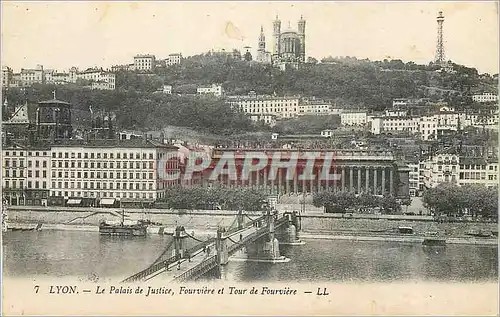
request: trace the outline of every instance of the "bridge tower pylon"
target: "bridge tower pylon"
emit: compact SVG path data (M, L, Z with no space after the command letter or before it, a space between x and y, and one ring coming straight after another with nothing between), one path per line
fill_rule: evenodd
M238 230L241 230L243 228L244 224L244 219L243 210L239 210L238 212L237 219Z
M275 260L280 258L279 243L278 239L276 237L276 231L275 222L278 215L276 212L272 212L271 210L267 210L264 216L266 220L267 224L267 233L260 238L246 246L247 256L249 259L270 260Z
M188 237L188 235L186 234L184 226L177 226L174 233L174 247L173 252L175 256L179 259L183 257L184 257L184 239Z
M300 218L297 212L293 211L294 212L286 212L285 215L288 221L285 229L281 232L280 239L280 244L291 245L298 244L302 244L299 238L299 234L301 226L300 225Z
M216 245L217 267L219 276L221 275L222 271L222 266L227 264L229 260L229 253L227 243L227 238L225 235L226 231L224 227L219 227L217 231Z

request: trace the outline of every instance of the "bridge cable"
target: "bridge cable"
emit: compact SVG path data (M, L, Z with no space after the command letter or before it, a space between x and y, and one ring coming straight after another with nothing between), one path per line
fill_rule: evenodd
M238 241L235 241L230 237L228 235L227 239L236 244L243 245L244 245L246 244Z
M236 222L238 218L236 216L233 220L233 221L228 228L228 229L233 227L233 226Z
M160 262L162 261L160 261L165 254L169 251L171 247L174 243L175 239L172 239L169 244L168 244L164 250L160 255L150 266L150 267Z
M203 240L199 240L201 239L196 238L188 233L186 231L185 233L186 235L191 238L198 242L202 243L206 242Z
M253 218L255 219L251 218L248 214L245 214L246 217L253 221L256 221L254 220L258 218Z

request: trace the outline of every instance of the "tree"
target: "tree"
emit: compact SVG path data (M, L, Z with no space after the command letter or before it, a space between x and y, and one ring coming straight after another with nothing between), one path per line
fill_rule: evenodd
M206 209L210 210L215 209L257 211L262 210L263 202L267 200L267 196L264 192L248 188L238 188L216 187L207 188L202 187L183 188L181 186L170 188L166 191L165 196L161 201L166 204L168 208L183 209Z
M497 203L498 199L498 192L493 188L488 188L482 185L468 185L460 187L456 185L448 183L440 183L437 187L429 189L425 192L423 197L424 205L432 211L437 216L443 215L450 216L462 216L467 213L474 218L480 217L491 217L496 218L498 207Z
M348 192L329 192L325 191L313 194L313 204L317 207L325 207L327 212L345 213L349 207L353 206L356 200L355 194Z
M464 210L464 199L461 195L460 187L454 184L448 183L440 183L437 187L429 189L424 193L423 198L424 205L432 212L437 216L443 215L462 214Z
M379 207L380 203L379 201L379 197L376 196L371 194L365 193L360 194L357 198L358 203L357 203L359 212L367 212L367 211L376 207Z
M461 188L461 195L464 199L464 206L470 215L475 219L479 217L492 217L497 214L498 204L497 206L498 197L498 193L495 189L486 187L482 185L466 185Z
M401 209L401 205L399 204L394 196L390 195L384 195L380 201L379 204L383 213L386 214L395 214L400 213Z
M318 62L318 60L316 58L312 57L308 57L307 59L307 63L312 64L317 64Z

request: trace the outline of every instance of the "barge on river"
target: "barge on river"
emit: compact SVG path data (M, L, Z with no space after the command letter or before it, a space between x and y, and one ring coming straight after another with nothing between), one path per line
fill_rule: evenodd
M110 224L105 221L101 221L99 225L99 232L101 235L124 236L146 236L147 232L147 228L148 226L146 222L140 221L135 224L124 224L124 211L122 211L122 221L118 224Z

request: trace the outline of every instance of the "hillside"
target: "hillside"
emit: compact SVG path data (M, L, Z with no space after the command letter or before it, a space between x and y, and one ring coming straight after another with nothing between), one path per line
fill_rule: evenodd
M4 92L9 102L9 108L4 110L4 117L10 117L9 113L13 113L15 105L23 104L26 97L32 105L38 101L53 99L52 91L57 89L57 98L70 102L73 106L73 123L81 123L86 120L86 125L90 126L89 119L90 107L96 112L100 111L116 113L118 127L125 129L158 130L169 125L187 127L205 133L211 133L228 136L249 131L254 131L256 127L245 114L236 109L229 108L222 100L202 98L195 96L187 96L167 95L160 93L151 93L132 90L100 91L87 89L71 85L62 86L44 85L36 85L25 90L26 96L19 89L11 88Z
M290 69L284 72L266 65L238 60L224 56L207 53L186 58L180 65L156 69L154 77L149 79L161 86L161 82L174 86L174 91L181 93L196 93L196 86L217 83L222 84L228 94L245 94L252 90L260 94L298 94L336 100L348 106L365 106L374 110L381 110L392 103L393 98L420 98L443 99L451 101L458 96L484 89L492 90L499 82L490 76L482 76L474 69L452 63L455 73L444 73L436 72L438 67L431 65L420 65L410 62L405 64L399 60L381 61L358 60L354 58L325 58L322 63L309 63L299 70Z
M181 64L157 68L154 73L142 74L121 71L116 74L116 91L103 91L91 90L72 84L61 86L35 84L23 91L19 88L4 90L9 102L9 109L4 109L4 117L8 117L15 105L24 103L26 97L31 103L52 98L52 91L57 89L57 98L72 102L75 125L89 126L89 109L116 113L118 128L128 129L159 130L167 126L185 127L202 133L226 137L247 133L276 131L286 133L301 131L305 133L317 133L323 129L338 126L338 118L303 118L285 121L272 128L253 124L246 114L227 106L224 101L216 98L203 98L195 95L197 86L215 83L221 83L228 94L246 94L253 89L258 94L298 94L331 100L336 105L342 107L365 107L370 110L381 110L391 105L394 98L429 98L433 100L443 99L458 108L473 106L469 94L483 90L493 91L498 84L498 78L487 74L479 75L477 70L454 64L452 73L436 72L437 67L430 65L420 65L410 62L405 64L399 60L381 61L358 60L354 58L324 58L320 64L313 61L298 70L281 71L268 65L234 59L226 55L207 53L186 58ZM174 94L169 96L156 91L165 84L173 85Z

